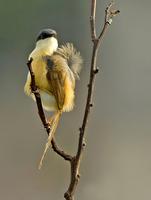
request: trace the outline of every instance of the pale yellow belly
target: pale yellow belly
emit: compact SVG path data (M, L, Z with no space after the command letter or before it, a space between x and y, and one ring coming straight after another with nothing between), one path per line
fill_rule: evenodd
M41 101L42 99L43 108L48 111L54 111L59 110L57 108L57 104L54 96L49 94L45 92L40 90L39 93L40 91Z
M43 108L48 111L54 111L58 110L58 109L55 97L52 95L42 90L39 90L42 102ZM74 93L72 89L70 88L72 87L66 87L66 96L63 108L63 112L68 112L72 110L74 105ZM26 93L29 97L30 95L35 102L35 99L34 94L31 93L30 82L31 84L31 79L30 74L28 74L27 81L24 88L25 93Z

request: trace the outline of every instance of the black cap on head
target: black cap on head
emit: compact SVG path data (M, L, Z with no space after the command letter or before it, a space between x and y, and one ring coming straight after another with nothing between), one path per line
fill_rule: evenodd
M56 31L51 29L44 29L40 31L36 40L37 41L52 37L56 37L57 35Z

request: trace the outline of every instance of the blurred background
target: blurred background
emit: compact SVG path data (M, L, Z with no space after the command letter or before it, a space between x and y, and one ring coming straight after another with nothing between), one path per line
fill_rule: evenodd
M39 119L36 106L32 100L24 95L23 89L28 70L26 64L28 55L35 46L35 39L39 30L49 27L54 29L58 32L59 42L61 44L69 41L74 43L77 49L79 49L84 59L84 64L81 76L81 80L77 82L76 95L76 104L75 108L72 112L63 114L57 133L56 139L59 145L68 152L75 153L77 147L78 135L78 130L82 121L87 92L87 87L89 72L92 46L90 36L89 16L90 16L90 1L42 0L30 0L23 1L15 0L11 1L7 0L1 0L0 13L0 22L1 26L0 35L0 128L0 199L5 200L61 200L68 186L70 177L69 175L70 171L69 164L63 160L51 150L47 154L41 171L38 171L37 167L42 154L47 137ZM99 52L97 65L101 69L97 77L94 95L94 105L90 117L86 135L87 145L84 154L81 166L81 179L76 194L76 199L87 200L93 199L98 200L139 200L151 198L151 131L151 73L150 38L151 28L150 24L151 14L150 10L151 4L149 0L140 1L142 0L124 1L116 0L116 7L121 10L121 14L114 19L103 41L101 51ZM99 34L104 18L104 11L109 1L104 0L97 0L97 31Z

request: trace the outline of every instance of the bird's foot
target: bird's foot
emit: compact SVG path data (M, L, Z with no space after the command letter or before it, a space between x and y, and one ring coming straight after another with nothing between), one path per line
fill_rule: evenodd
M49 118L48 121L48 122L50 126L51 127L53 123L55 118L53 117L55 116L53 116Z
M44 124L44 128L48 130L49 129L51 129L51 125L49 121L49 120L46 119L45 123Z

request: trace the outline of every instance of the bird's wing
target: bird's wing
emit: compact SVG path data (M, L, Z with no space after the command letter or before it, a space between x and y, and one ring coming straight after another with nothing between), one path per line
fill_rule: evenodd
M59 110L61 110L63 107L65 99L65 83L66 77L67 75L66 70L60 69L59 66L56 65L51 57L46 57L47 70L48 70L47 74L47 78L50 85L51 91L51 92L55 97L57 104Z

